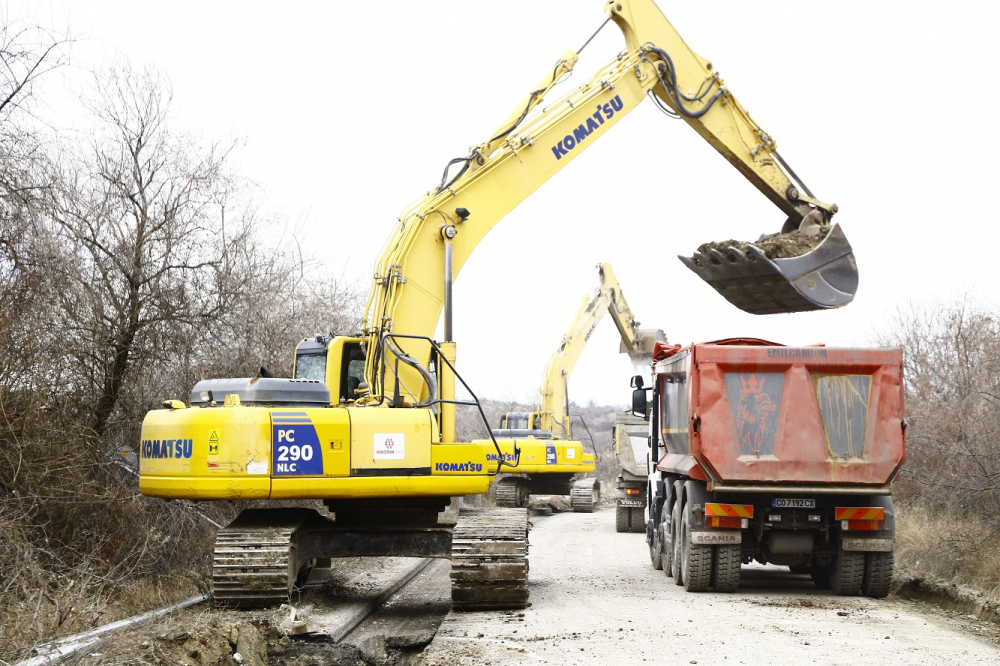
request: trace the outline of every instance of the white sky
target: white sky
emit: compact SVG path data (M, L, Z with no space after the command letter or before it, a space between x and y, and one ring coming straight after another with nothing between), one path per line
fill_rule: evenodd
M996 4L955 0L934 5L816 0L660 2L660 7L693 49L716 64L728 87L779 145L779 150L819 198L840 204L839 220L855 250L862 281L854 303L837 311L771 316L751 316L732 307L674 257L710 240L756 237L779 229L785 217L687 126L645 103L497 225L468 262L455 287L459 369L481 397L533 399L543 368L596 276L596 262L610 262L638 319L681 343L735 336L756 336L792 344L864 345L898 308L970 298L995 303L1000 234L992 193L1000 185L997 70ZM8 3L8 14L71 30L83 39L73 47L74 63L87 69L109 64L119 53L138 65L153 64L167 74L174 88L173 125L209 139L243 138L238 168L268 192L267 205L306 235L307 245L366 287L374 261L400 210L439 182L445 162L484 140L565 49L577 49L603 20L603 0L552 0L514 3L497 0L390 0L375 2L48 1ZM624 403L629 399L630 363L618 353L617 331L607 317L574 371L569 393L576 402ZM573 77L551 99L584 82L623 47L621 33L610 23L584 53Z

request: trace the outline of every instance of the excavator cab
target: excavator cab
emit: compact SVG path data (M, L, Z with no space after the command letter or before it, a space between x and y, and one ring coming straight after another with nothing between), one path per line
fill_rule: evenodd
M297 345L293 367L293 379L314 380L324 382L330 391L331 400L343 404L354 401L357 396L356 391L364 379L365 354L360 338L340 336L327 336L317 335L313 338L306 338Z

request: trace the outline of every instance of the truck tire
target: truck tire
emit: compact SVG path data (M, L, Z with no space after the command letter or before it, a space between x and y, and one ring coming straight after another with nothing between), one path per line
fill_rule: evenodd
M662 551L664 547L663 532L660 525L655 525L652 534L652 539L649 545L649 550L650 560L654 570L662 570Z
M661 534L661 567L667 577L672 575L673 558L672 543L669 538L669 532L667 526L667 514L664 510L661 517L661 522L658 527Z
M668 546L671 550L671 568L670 573L676 585L683 585L681 566L681 556L682 552L681 539L679 534L680 528L680 515L681 508L680 503L678 500L674 505L671 516L671 527L670 532L671 538Z
M712 560L713 546L691 544L689 528L686 518L688 514L686 501L681 513L680 537L682 550L682 559L681 564L683 584L687 592L699 592L706 591L711 583L713 564Z
M740 581L741 559L741 545L717 545L715 549L714 563L712 569L712 586L716 592L733 592L737 590Z
M616 506L615 521L616 532L620 533L629 532L630 530L630 525L631 511L628 507Z
M814 566L809 568L809 574L817 588L821 590L827 590L831 588L830 579L830 573L829 569L825 567Z
M644 514L644 508L630 508L631 516L631 532L636 533L645 533Z
M865 570L865 554L862 552L844 551L840 548L836 557L830 566L829 573L831 590L836 594L842 596L857 596L861 591Z
M874 598L883 598L887 596L891 587L894 568L894 552L871 552L866 554L864 577L861 589L863 595Z

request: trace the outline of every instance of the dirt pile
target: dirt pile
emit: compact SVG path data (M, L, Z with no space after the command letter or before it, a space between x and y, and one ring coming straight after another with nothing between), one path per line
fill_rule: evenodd
M811 236L796 232L763 235L755 242L729 240L705 243L698 247L698 252L707 255L714 249L725 254L729 247L734 247L745 253L749 245L753 245L763 251L769 259L791 258L803 255L813 250L819 245L829 232L829 227L817 235Z
M388 639L384 636L369 637L354 644L349 641L334 643L325 635L284 635L278 628L286 616L276 611L220 611L216 609L211 612L182 613L161 623L116 636L86 651L71 662L75 666L179 666L325 666L329 664L342 664L352 666L385 666L410 663L432 636L417 644Z

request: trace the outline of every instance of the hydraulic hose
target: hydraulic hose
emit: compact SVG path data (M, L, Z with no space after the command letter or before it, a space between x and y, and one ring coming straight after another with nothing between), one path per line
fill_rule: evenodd
M437 402L437 388L433 378L427 370L420 364L418 360L412 357L395 345L387 336L385 342L396 357L401 361L417 370L423 378L429 389L429 395L428 399L415 404L414 407L428 407Z
M691 100L700 99L708 92L694 98L687 98L679 92L676 77L676 72L672 60L667 52L661 48L653 45L648 45L646 48L660 57L666 63L670 80L666 82L658 68L654 67L658 77L666 92L670 96L681 114L692 119L697 119L705 115L723 93L721 87L715 94L699 111L690 111L684 104L682 98Z

